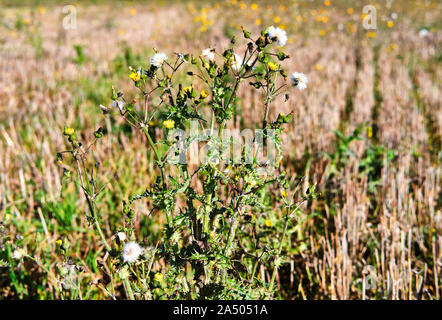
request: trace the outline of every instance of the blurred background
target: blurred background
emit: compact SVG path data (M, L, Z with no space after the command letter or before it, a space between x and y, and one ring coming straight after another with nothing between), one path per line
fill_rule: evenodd
M76 185L65 181L62 167L57 163L56 153L68 147L62 133L65 126L75 127L82 139L88 140L99 125L105 127L108 133L94 153L102 165L99 177L102 181L111 181L102 197L101 210L105 215L105 234L111 238L122 219L120 199L148 185L154 175L152 157L142 137L118 119L104 118L98 105L110 105L110 89L112 84L129 93L129 66L147 66L155 47L171 56L176 52L199 54L209 46L222 53L234 35L242 41L241 25L256 35L271 24L286 30L289 38L284 51L292 56L284 62L287 72L303 72L310 78L307 90L292 92L289 102L275 101L270 117L293 111L294 117L287 130L284 163L294 176L305 176L308 182L317 184L322 197L306 204L289 252L289 260L278 277L279 299L441 299L442 240L441 141L442 130L441 61L441 2L437 0L291 1L74 1L0 0L0 222L0 298L54 299L53 287L67 278L58 271L64 262L57 241L61 240L70 247L70 257L84 269L75 277L84 289L83 299L101 299L106 297L103 272L97 260L103 259L102 246L84 218L84 202ZM241 109L229 125L252 129L261 121L264 109L258 92L245 85L240 88ZM137 210L136 225L139 238L150 244L157 237L164 220L162 216L147 217L149 203L143 203ZM11 257L14 246L20 246L35 259L18 262Z

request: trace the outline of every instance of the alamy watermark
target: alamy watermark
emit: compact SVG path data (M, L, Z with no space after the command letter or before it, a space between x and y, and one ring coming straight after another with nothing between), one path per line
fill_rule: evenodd
M62 8L62 12L64 15L62 22L62 25L64 29L69 30L73 30L77 29L77 10L75 6L73 5L67 5Z
M271 170L281 159L282 149L287 138L281 131L269 129L265 130L259 129L224 129L221 134L215 129L209 129L201 130L199 122L195 120L190 122L189 131L177 128L169 131L167 138L171 146L167 155L167 160L169 164L180 164L195 165L211 163L218 164L221 162L231 165L256 163L262 168L263 173L267 170Z

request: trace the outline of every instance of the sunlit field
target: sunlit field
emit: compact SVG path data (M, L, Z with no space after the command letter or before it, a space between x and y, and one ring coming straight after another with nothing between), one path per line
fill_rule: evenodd
M441 2L437 0L289 1L76 1L66 8L53 1L0 1L0 299L295 299L440 299L442 294L442 99ZM263 143L275 143L278 154L263 164L253 157L252 164L219 162L176 164L178 142L167 138L174 129L188 130L194 125L211 133L195 145L224 148L229 141L221 133L234 129L263 129ZM246 149L240 149L240 157L243 162Z

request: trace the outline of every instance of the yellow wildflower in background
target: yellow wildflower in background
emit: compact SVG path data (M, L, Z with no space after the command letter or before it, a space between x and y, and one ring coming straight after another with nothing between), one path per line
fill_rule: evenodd
M281 19L280 18L279 16L275 16L273 19L273 20L275 23L279 23Z
M329 0L325 0L327 1L324 1L325 6L330 6L331 2Z
M168 129L172 129L174 127L175 123L175 121L173 120L169 120L171 119L163 121L163 126Z
M206 98L209 94L209 92L205 90L203 90L203 92L202 90L200 94L201 98L204 98L202 99Z
M130 10L130 14L133 15L137 14L136 13L136 9L132 8Z
M278 69L278 65L272 62L269 62L268 65L269 69L273 71L277 70Z
M63 243L61 239L60 239L56 241L56 245L57 244L60 246L62 246Z
M389 28L393 28L394 24L395 23L391 20L390 19L387 23L387 27Z
M183 92L189 96L191 96L193 89L191 86L188 86L184 88L183 91Z
M163 280L163 275L160 273L156 273L154 276L154 280L160 282Z
M325 30L320 30L320 36L323 36L321 37L325 36L326 32Z
M252 3L251 5L251 9L255 11L258 10L259 7L258 6L256 3Z
M268 219L268 220L265 221L265 225L268 227L271 227L272 225L272 221Z
M354 13L354 9L352 8L348 8L347 11L348 14L351 15Z
M262 20L259 18L258 17L255 21L255 24L259 26L260 25L262 24Z
M75 129L70 127L68 127L64 129L64 134L68 136L70 136L74 134L75 133Z
M367 37L371 38L375 38L376 36L376 32L368 32L367 35Z
M141 76L140 77L140 73L136 72L132 72L130 75L130 78L135 82L139 81Z

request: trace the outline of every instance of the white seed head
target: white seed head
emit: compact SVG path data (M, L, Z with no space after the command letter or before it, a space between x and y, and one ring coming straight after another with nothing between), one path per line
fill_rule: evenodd
M237 54L235 54L231 57L232 63L232 69L237 72L239 72L243 63L243 61L241 57Z
M214 50L211 48L207 48L202 51L202 54L203 58L204 58L212 62L213 60L214 62L215 55Z
M12 258L18 260L22 258L24 254L24 251L21 249L15 249L12 255Z
M136 261L139 257L142 254L143 250L136 242L129 242L125 244L123 251L123 261L128 263L132 263Z
M302 73L294 72L291 76L292 84L300 90L302 90L306 89L308 81L308 79L306 75Z
M286 31L278 27L270 26L267 30L267 34L269 38L273 41L276 41L277 44L282 47L283 45L284 47L287 42L287 40L288 40Z
M127 238L126 234L123 232L118 232L117 235L118 239L122 242L124 242Z
M125 102L120 100L115 101L114 99L112 102L112 107L118 109L122 112L123 112L125 106Z
M160 68L163 64L165 60L167 60L168 57L167 56L165 53L156 53L151 59L150 61L151 65L156 66L154 67Z

